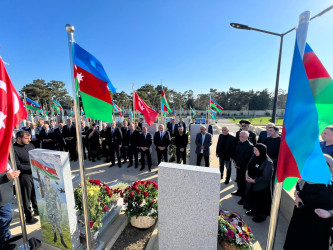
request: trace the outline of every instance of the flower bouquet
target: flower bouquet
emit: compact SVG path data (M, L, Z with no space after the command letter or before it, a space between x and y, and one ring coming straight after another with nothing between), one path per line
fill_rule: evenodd
M230 212L228 211L220 210L219 214L218 233L218 239L220 243L224 249L238 249L243 249L241 250L249 249L253 249L252 241L255 240L253 236L252 231L237 213Z
M158 196L158 184L154 181L138 181L129 186L125 190L121 195L123 197L125 206L125 213L130 221L132 225L141 228L147 228L153 225L158 214L158 206L157 202ZM141 219L141 223L137 221Z
M98 231L99 228L102 227L102 218L111 208L117 201L120 197L122 191L120 188L116 188L116 186L112 189L108 187L105 183L103 183L99 180L87 180L86 184L87 190L88 205L89 209L88 209L90 221L89 225L92 231ZM81 185L74 190L74 195L76 207L78 209L80 217L83 213L82 196L82 190ZM78 223L81 223L84 228L84 220L78 220Z

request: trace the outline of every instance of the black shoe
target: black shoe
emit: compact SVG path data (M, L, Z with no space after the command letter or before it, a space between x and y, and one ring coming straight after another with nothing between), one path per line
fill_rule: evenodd
M110 162L110 161L111 160L107 159L103 162L107 163Z
M2 244L5 245L16 241L21 239L23 236L24 235L21 234L14 236L9 239Z
M0 245L1 249L12 250L19 249L16 247L19 247L15 244L13 243L10 243L6 244Z
M135 168L138 168L138 165L135 165Z
M230 194L232 195L237 196L243 196L239 193L241 192L236 191L238 192L234 192Z
M147 168L149 169L149 172L151 172L151 168Z
M67 249L68 248L63 239L63 236L59 236L61 237L61 243L64 247L65 248Z
M223 175L221 175L221 179L223 179Z
M253 221L257 223L258 223L262 222L266 220L266 217L256 216L252 218Z
M145 167L141 167L140 170L141 171L145 169Z
M224 183L227 185L228 183L229 185L229 180L226 180Z
M57 242L57 235L58 234L54 233L54 240L52 241Z
M33 217L31 219L27 220L26 221L27 224L32 225L38 222L38 219L37 219Z
M125 160L121 163L124 164L126 163L126 160Z
M123 166L120 164L118 164L118 167L121 168Z
M130 163L127 167L128 168L130 168L133 164Z
M92 159L92 162L96 162L95 159Z
M237 204L242 205L244 204L244 201L242 197L241 201L240 199Z
M252 210L248 210L247 212L246 210L246 215L251 216L255 216L254 212Z

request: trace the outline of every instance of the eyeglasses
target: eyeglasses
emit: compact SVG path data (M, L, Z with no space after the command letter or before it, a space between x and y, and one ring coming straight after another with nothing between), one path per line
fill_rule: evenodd
M246 127L246 125L242 125L241 127Z

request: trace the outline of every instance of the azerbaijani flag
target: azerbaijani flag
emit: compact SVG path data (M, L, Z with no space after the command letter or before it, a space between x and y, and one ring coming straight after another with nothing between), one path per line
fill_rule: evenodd
M52 179L57 180L59 180L59 178L57 174L56 169L55 169L40 162L36 160L32 159L30 160L31 164L34 169L42 172L43 175L47 175L48 176Z
M210 99L210 106L214 108L219 112L221 112L223 109L223 107L221 106L211 98Z
M290 190L296 182L298 177L310 182L328 184L331 182L331 175L319 143L319 136L322 130L328 125L333 123L332 117L333 111L333 85L332 80L323 66L308 44L306 46L303 60L296 40L293 59L285 114L276 176L278 182L284 182L284 188Z
M208 106L206 109L206 111L210 111L211 110Z
M161 97L162 107L162 111L172 112L171 108L170 108L168 103L166 97L165 93L163 89L163 85L161 88Z
M113 100L112 101L115 112L119 112L120 117L122 117L122 110L115 104Z
M76 43L74 41L73 46L74 76L75 76L76 86L78 86L80 93L84 110L87 117L94 119L108 122L112 122L113 105L109 91L109 89L114 93L116 93L116 90L109 79L101 63L92 55L82 48Z
M211 117L216 121L217 121L217 118L215 112L212 110L210 110Z
M180 110L183 112L184 112L184 110L181 106Z
M173 110L173 116L176 118L177 117L176 112L177 111Z
M62 110L62 107L59 102L55 101L57 100L52 100L52 106L59 112L63 111Z
M133 117L132 109L130 112L130 116L133 120L134 115Z
M26 100L26 107L31 110L36 110L40 111L42 109L41 105L31 99L27 97Z

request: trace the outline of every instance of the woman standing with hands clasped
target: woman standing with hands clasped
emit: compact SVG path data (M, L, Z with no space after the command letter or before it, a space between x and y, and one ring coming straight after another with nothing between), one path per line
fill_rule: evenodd
M264 221L270 213L271 199L271 182L273 171L273 163L271 159L267 156L267 149L265 145L261 143L257 143L254 147L254 154L247 165L246 176L247 185L245 193L245 199L244 208L247 210L246 215L254 216L253 221L257 223Z
M295 207L289 226L284 246L284 249L289 250L296 250L300 249L305 250L329 250L329 241L331 220L326 217L328 211L333 210L333 189L332 185L319 184L315 183L310 183L303 180L299 180L296 187L295 196ZM329 168L332 175L333 171L333 160L331 156L324 154Z

